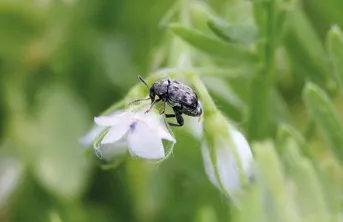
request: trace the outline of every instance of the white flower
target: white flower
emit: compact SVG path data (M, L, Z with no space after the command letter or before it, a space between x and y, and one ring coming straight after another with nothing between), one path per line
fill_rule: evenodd
M209 147L207 142L202 143L202 151L204 162L205 170L208 176L210 181L220 190L225 194L229 195L231 198L235 198L235 194L241 191L241 182L240 173L232 149L236 149L238 156L240 159L245 176L248 178L252 175L252 171L251 166L253 158L251 150L249 145L247 141L243 135L238 131L231 129L229 132L230 136L235 147L230 147L226 140L222 138L218 138L214 141L215 147ZM214 163L213 163L210 155L210 151L214 152L214 158L216 158L216 166L217 172L215 172Z
M204 112L205 112L204 108L203 108L201 117L196 118L192 117L188 118L185 118L185 126L188 132L197 139L199 139L200 140L203 136L203 130ZM198 103L202 106L201 102L199 100Z
M101 126L96 125L85 135L79 139L80 144L86 148L87 148L92 145L95 140L103 133L106 128ZM119 113L121 113L124 111L116 111L109 114L109 116L111 116L115 115Z
M97 125L104 128L109 127L109 130L99 143L101 155L106 159L110 159L112 155L118 155L124 152L128 149L131 155L146 159L160 159L165 157L165 152L162 140L163 139L176 143L176 141L169 132L165 124L163 116L157 114L152 111L148 113L138 112L131 112L127 111L108 116L95 117L94 120Z

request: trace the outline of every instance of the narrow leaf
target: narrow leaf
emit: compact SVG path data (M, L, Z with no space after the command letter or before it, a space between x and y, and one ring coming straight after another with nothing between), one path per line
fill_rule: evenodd
M170 28L173 32L175 34L191 45L200 50L204 52L212 55L221 57L229 59L235 61L245 61L243 62L251 61L255 61L256 59L255 55L246 47L229 44L224 42L220 40L204 34L196 30L181 25L175 24L171 24Z
M210 29L219 37L226 41L233 43L249 44L253 43L257 41L259 37L259 32L258 27L252 24L229 24L222 20L215 18L210 18L207 23Z
M324 91L314 84L308 83L305 88L303 94L304 99L307 106L310 112L312 118L318 126L325 138L328 143L331 150L335 155L336 158L343 164L343 128L343 123L332 102L329 98Z
M264 215L270 220L267 221L295 221L291 219L292 205L289 197L286 192L286 179L283 167L281 162L275 150L275 148L271 142L266 142L264 143L258 143L253 146L255 157L258 164L257 169L256 180L257 184L263 195L263 200L261 201L264 205L265 208L270 208L270 206L275 206L269 213Z
M288 154L288 160L290 168L292 169L290 175L292 179L295 184L294 195L293 197L295 201L296 207L303 218L312 218L312 222L315 219L319 221L327 221L327 215L323 193L315 170L310 162L301 156L296 145L295 141L290 139L288 142L287 148L286 150Z
M334 73L339 83L341 88L343 88L343 34L342 32L338 26L333 26L329 31L327 37L327 47L331 61L333 65L334 69Z

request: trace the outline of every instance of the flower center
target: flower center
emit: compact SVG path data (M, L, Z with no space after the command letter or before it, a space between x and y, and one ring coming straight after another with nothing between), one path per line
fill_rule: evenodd
M137 124L137 121L135 121L131 123L130 126L130 131L134 131L135 128Z

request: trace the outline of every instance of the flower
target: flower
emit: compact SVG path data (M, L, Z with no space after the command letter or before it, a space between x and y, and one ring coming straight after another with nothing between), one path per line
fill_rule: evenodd
M229 132L232 142L230 143L234 146L230 147L228 141L223 138L219 137L215 139L213 147L209 147L208 142L203 142L202 147L202 153L204 161L204 165L206 173L208 176L210 181L220 190L225 194L230 196L231 198L235 198L235 194L241 191L242 183L240 174L236 159L235 160L234 150L232 149L236 149L239 158L242 165L243 172L248 179L252 174L251 165L253 158L251 150L249 145L247 141L243 135L238 131L230 128ZM213 158L215 158L216 169L211 157L210 150L214 152Z
M103 133L106 128L107 127L103 127L96 125L94 126L93 126L91 130L86 133L86 135L85 135L79 139L79 143L84 147L87 148L92 145L95 140ZM111 113L110 112L109 116L112 116L116 114L122 113L124 111L116 111Z
M94 118L95 123L100 127L104 129L108 127L109 129L106 134L105 134L96 148L96 151L100 151L100 155L107 159L111 158L111 156L115 156L124 153L128 149L131 155L146 159L160 159L165 157L165 152L162 139L167 140L173 143L177 142L170 133L165 124L163 116L159 115L152 111L148 113L144 113L140 111L135 112L125 111L108 116L102 116ZM92 132L95 134L98 132L96 129Z

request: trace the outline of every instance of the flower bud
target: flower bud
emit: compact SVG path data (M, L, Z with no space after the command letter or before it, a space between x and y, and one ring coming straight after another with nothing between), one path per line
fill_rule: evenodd
M214 119L209 119L205 117L204 134L205 137L201 148L204 161L205 169L210 181L223 193L234 201L236 201L237 194L242 190L242 186L246 183L248 179L252 174L251 165L253 158L250 147L245 137L240 132L233 128L228 126L227 121L219 112L211 117Z

